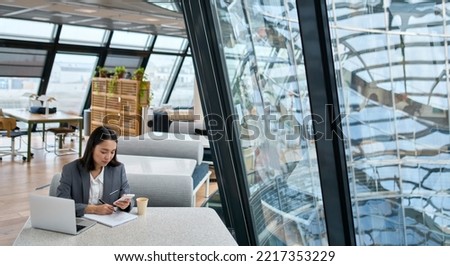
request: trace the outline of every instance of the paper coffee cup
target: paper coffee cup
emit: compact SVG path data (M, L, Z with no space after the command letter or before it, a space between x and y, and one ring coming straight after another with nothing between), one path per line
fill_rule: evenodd
M136 198L137 207L137 211L138 215L145 215L147 209L148 201L149 199L145 197L140 197Z

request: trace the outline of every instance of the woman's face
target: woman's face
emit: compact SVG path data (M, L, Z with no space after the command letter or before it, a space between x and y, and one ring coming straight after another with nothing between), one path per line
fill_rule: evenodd
M112 140L105 140L100 143L96 145L93 151L93 157L94 163L96 167L103 167L105 166L111 161L115 154L117 146L116 142Z

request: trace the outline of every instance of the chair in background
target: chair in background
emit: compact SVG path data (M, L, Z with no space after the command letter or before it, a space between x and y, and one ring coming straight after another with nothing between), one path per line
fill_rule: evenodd
M66 148L64 146L66 137L71 134L72 134L73 136L76 131L76 127L73 126L69 124L61 124L61 126L60 127L48 128L45 133L49 132L54 134L54 143L53 147L54 147L53 151L57 156L72 154L77 153L79 152L75 149L70 147ZM45 137L45 149L47 152L51 152L48 148L47 133Z
M57 189L60 183L61 175L61 173L57 173L53 175L53 176L50 183L35 188L36 191L44 189L48 187L49 188L48 195L51 196L56 197L57 195Z
M60 173L56 173L52 178L51 183L48 185L46 186L49 186L49 196L53 196L56 197L57 195L57 189L59 185L60 181L61 175ZM44 187L40 187L42 188L46 187L45 185Z
M15 156L21 156L24 161L27 159L26 152L20 152L20 141L19 142L19 147L16 149L16 141L15 143L16 138L19 138L24 135L27 135L27 132L22 131L21 132L17 126L15 118L0 116L0 135L3 137L7 137L11 139L11 143L8 147L3 147L0 150L0 161L5 156L11 155L14 159Z

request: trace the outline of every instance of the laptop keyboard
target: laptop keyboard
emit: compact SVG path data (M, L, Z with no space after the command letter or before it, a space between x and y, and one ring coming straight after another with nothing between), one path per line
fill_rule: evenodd
M77 232L81 230L87 226L79 225L78 224L76 225L77 231Z

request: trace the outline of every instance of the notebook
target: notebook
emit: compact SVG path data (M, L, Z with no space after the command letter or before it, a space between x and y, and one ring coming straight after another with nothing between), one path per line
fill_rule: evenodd
M75 210L75 200L35 194L30 194L29 198L30 208L31 227L52 231L75 235L85 231L97 223L94 221L76 217Z
M86 213L84 217L98 222L99 223L106 225L110 227L114 227L125 223L133 220L137 218L137 215L132 214L125 212L119 211L117 211L109 215L105 215L87 214Z

